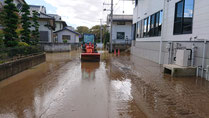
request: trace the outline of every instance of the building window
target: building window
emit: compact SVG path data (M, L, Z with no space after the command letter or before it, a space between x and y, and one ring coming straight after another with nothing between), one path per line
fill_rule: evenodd
M125 25L125 22L117 22L117 25Z
M146 18L145 19L138 22L137 21L136 28L136 33L137 31L136 36L137 38L150 37L157 36L161 36L162 21L163 19L163 10L160 11Z
M135 0L135 6L139 5L138 4L138 0Z
M151 19L150 15L147 19L147 34L146 32L147 36L148 38L150 35L149 31L150 32Z
M20 10L22 9L22 4L20 3L17 4L17 9Z
M71 40L71 36L69 35L62 35L62 39L63 41L66 40Z
M144 32L143 30L143 37L146 37L147 35L147 19L148 18L144 19L144 23L143 28Z
M176 2L175 11L174 27L174 35L177 34L191 34L192 32L193 16L194 4L194 0L183 0L181 1L177 3Z
M156 14L153 14L151 17L150 22L151 22L150 26L150 30L149 35L151 36L155 36L155 31L156 23L155 25L156 19Z
M162 27L163 17L163 10L161 10L159 16L159 22L158 27L157 30L158 28L157 36L161 36Z
M125 39L125 32L117 32L117 39Z

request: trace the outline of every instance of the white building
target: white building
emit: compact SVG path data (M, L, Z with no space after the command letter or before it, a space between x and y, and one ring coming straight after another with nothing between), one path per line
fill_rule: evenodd
M26 0L15 0L13 1L19 11L21 11L23 4L27 3L24 1ZM2 9L3 11L3 5L4 7L5 3L4 1L6 0L0 0L0 13ZM2 26L0 24L0 29L2 29Z
M13 0L13 1L16 6L18 10L21 10L23 4L26 3L25 0ZM0 0L0 9L4 6L5 2L4 1L6 0Z
M203 54L204 52L208 52L209 48L202 48L205 46L203 40L209 40L209 1L207 0L135 0L136 5L134 9L133 21L135 28L135 36L134 34L135 43L132 47L132 54L142 57L161 64L171 64L175 63L175 61L177 50L182 49L192 50L190 56L192 57L190 65L195 66L201 66L205 69L207 64L209 66L209 53ZM206 43L206 47L209 45Z
M56 14L47 14L50 16L54 18L55 20L55 31L62 30L63 29L67 26L66 22L62 20L61 16L60 16Z
M58 43L69 43L74 44L79 43L79 36L80 34L70 29L66 28L64 28L64 29L56 31L55 33L54 31L55 37L56 35L55 41Z
M112 38L113 44L119 44L129 42L132 40L132 22L133 16L131 15L113 15L113 19L112 32ZM108 15L108 24L110 24L110 20Z
M55 21L54 17L51 16L46 14L46 8L43 6L30 5L30 10L31 14L30 17L32 17L32 13L33 11L37 11L39 13L39 17L38 21L40 26L39 25L40 37L40 42L43 43L52 43L54 42L53 37L53 32L55 29Z

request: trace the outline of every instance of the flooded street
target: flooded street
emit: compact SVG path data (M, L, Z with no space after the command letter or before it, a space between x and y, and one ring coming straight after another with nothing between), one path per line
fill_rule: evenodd
M105 52L99 52L102 54L101 61L97 63L87 62L80 62L80 54L78 50L70 53L59 53L47 54L47 61L44 63L5 80L0 82L0 118L209 118L209 82L198 78L172 78L168 75L163 75L161 66L157 64L129 54L123 54L120 56L111 55Z

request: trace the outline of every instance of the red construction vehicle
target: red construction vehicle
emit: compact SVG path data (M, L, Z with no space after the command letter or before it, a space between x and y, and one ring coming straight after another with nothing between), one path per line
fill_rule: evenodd
M95 36L92 34L84 34L84 41L82 45L81 61L89 61L96 62L100 61L100 55L97 51L96 47Z

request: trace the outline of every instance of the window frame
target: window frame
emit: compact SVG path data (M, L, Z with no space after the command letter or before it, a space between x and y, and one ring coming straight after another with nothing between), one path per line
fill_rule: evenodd
M66 40L70 41L71 39L71 35L62 35L62 40ZM63 37L64 37L64 38L63 39ZM66 38L67 37L69 38Z
M125 40L125 32L117 32L116 34L117 38L116 36L117 40L124 40ZM118 38L118 34L121 33L123 33L124 37L123 39L122 38Z
M192 34L193 32L193 26L194 14L194 10L195 0L193 0L192 18L191 21L192 19L191 26L191 31L187 32L184 31L184 23L185 19L184 21L185 17L184 15L185 11L185 0L181 0L181 1L175 3L175 8L174 12L175 10L174 17L174 24L173 31L173 35L179 35L188 34ZM182 2L183 4L182 13L182 17L181 21L176 21L176 19L178 14L178 10L177 7L178 9L178 4ZM180 24L181 29L180 27L180 33L174 31L176 31L176 25L177 23L181 23Z

